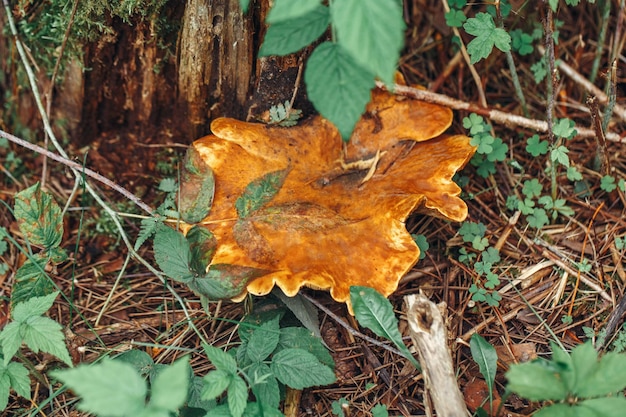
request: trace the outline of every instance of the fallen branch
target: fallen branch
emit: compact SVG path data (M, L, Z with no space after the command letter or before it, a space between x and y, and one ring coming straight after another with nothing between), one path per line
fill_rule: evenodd
M456 379L452 359L447 344L446 330L443 317L436 305L422 294L413 294L405 297L407 319L411 338L418 352L419 361L422 366L426 389L432 399L438 417L459 417L470 415L466 407Z
M540 132L548 132L548 122L536 119L530 119L522 116L510 114L502 111L487 108L483 108L473 104L452 98L448 96L421 89L396 84L390 89L395 93L416 99L448 107L454 110L465 110L483 116L496 123L502 124L508 127L520 127L529 129ZM595 137L596 133L593 129L575 126L579 137ZM617 134L613 132L605 132L606 139L611 141L625 143L626 139L622 138ZM376 85L380 88L386 89L384 83L377 81Z

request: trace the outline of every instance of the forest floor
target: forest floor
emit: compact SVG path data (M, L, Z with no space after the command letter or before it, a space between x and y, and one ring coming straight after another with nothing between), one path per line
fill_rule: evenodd
M512 363L548 355L555 336L567 349L596 338L612 319L606 350L625 348L626 339L619 304L625 289L626 201L620 187L612 189L602 178L609 174L618 180L626 178L626 144L619 141L626 133L626 121L615 115L606 129L618 138L600 146L597 137L575 136L565 142L570 163L583 175L577 182L568 180L565 167L560 167L555 181L550 176L550 155L533 156L527 149L529 138L538 133L543 141L548 135L525 127L492 123L493 132L507 147L505 160L495 162L493 172L482 176L471 163L461 172L462 196L470 209L467 221L475 224L474 232L459 233L461 225L416 213L405 222L409 232L424 235L430 246L425 256L401 282L397 291L389 297L400 319L400 331L411 348L402 302L405 295L422 291L434 301L446 303L450 347L460 386L471 408L486 398L486 389L467 342L477 332L497 349L496 395L504 393L506 369ZM126 265L128 252L105 213L86 195L72 193L74 178L60 165L49 162L44 184L62 206L68 204L63 244L71 258L48 271L61 290L72 297L74 308L58 301L49 315L67 328L68 347L74 362L92 361L105 352L119 352L131 347L147 351L159 363L170 363L179 351L170 348L199 348L199 339L185 324L185 315L157 277L132 260ZM321 333L335 360L337 383L303 391L298 407L298 415L330 416L344 398L348 416L367 415L375 404L385 404L391 415L425 415L424 380L407 360L354 335L333 318L320 311ZM523 115L503 53L494 53L476 65L481 83L477 87L463 58L455 61L442 11L433 5L432 13L414 17L400 69L409 83L422 85L441 94L478 106L481 88L490 107L512 115ZM175 178L186 145L172 143L162 134L153 140L111 132L95 141L87 156L87 166L125 187L156 208L164 197L156 187L163 178ZM559 11L561 25L556 57L587 78L598 40L598 12L591 4ZM250 308L271 308L281 303L269 296L241 303L223 302L211 304L208 318L199 302L188 302L187 310L210 343L221 348L238 342L237 325ZM43 179L41 156L10 145L22 161L18 164L8 161L3 149L0 199L12 207L14 194ZM586 99L589 94L579 82L562 73L556 84L555 118L573 120L577 126L594 129ZM530 119L546 120L546 83L535 83L531 68L540 55L533 53L515 58ZM2 324L7 321L13 274L25 259L13 246L1 258L11 268L0 276ZM552 185L556 195L571 210L546 210L547 223L536 228L538 211L523 212L508 199L513 196L522 201L530 195L536 208L542 207L539 198L552 195ZM325 291L304 290L357 332L375 336L360 327L343 304L335 303ZM490 289L488 280L475 269L483 251L491 247L499 250L500 259L491 268L500 282ZM48 398L50 392L44 383L35 386L32 403L13 396L7 409L20 414ZM501 415L530 416L540 405L512 395L507 398ZM70 415L72 396L68 393L55 398L46 415ZM102 186L101 192L119 212L135 212L131 202ZM624 57L618 52L617 104L625 105ZM469 134L462 121L470 112L456 111L451 133ZM55 365L51 356L26 354L39 370ZM197 356L191 362L196 374L205 374L210 365L205 357ZM603 58L597 83L601 88L611 77L609 63ZM124 224L131 237L139 234L138 220L124 216ZM193 294L183 286L173 285L183 299L194 300ZM23 244L16 222L2 223ZM478 302L472 285L484 290L486 300ZM0 219L13 219L7 206L1 205ZM139 253L152 260L151 245L142 246ZM68 149L70 155L82 155L82 149ZM608 162L601 168L595 162L596 156ZM477 235L483 246L471 244Z

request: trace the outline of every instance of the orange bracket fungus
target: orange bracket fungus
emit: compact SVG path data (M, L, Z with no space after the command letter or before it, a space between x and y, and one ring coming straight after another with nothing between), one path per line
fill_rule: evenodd
M468 162L475 150L467 136L442 134L452 122L452 111L447 108L390 94L382 90L373 90L371 101L348 143L343 142L337 129L324 118L314 117L294 127L285 128L224 118L216 119L211 126L213 134L195 141L187 154L180 192L182 225L190 250L192 267L207 273L194 278L192 289L210 299L225 298L240 300L248 293L264 296L276 285L292 297L304 286L329 290L335 301L348 302L350 286L369 286L387 296L397 288L399 280L419 260L419 249L405 227L406 216L417 210L455 221L465 220L468 206L459 198L460 190L451 177Z

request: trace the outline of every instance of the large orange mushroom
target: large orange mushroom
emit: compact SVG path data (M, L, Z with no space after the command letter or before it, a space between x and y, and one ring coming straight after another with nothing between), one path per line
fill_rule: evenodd
M335 301L348 302L350 285L369 286L388 296L396 289L400 278L412 268L419 258L420 251L405 227L406 216L417 210L455 221L465 220L468 208L459 197L460 189L452 180L453 175L468 162L475 150L467 136L443 134L452 122L452 112L447 108L390 94L382 90L373 90L371 101L348 143L343 143L340 134L331 123L320 117L314 117L294 127L285 128L224 118L216 119L211 126L213 134L195 141L189 151L181 188L181 212L192 248L204 247L207 284L195 289L210 298L222 297L240 300L248 293L264 296L276 285L287 295L293 296L304 286L329 290ZM203 229L207 239L198 239L198 229Z

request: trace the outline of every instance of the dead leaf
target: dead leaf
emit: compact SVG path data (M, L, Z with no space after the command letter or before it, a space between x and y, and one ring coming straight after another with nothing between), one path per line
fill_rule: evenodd
M499 393L494 389L492 397L492 404L491 408L493 411L493 415L490 411L489 396L489 390L485 381L481 379L475 379L472 381L467 383L464 388L464 395L466 404L469 410L474 414L478 408L483 408L487 415L495 416L501 404L501 399Z
M190 149L184 179L193 185L181 187L181 211L185 220L192 219L211 231L217 242L209 267L229 265L233 280L248 279L247 292L265 296L276 284L287 295L294 296L302 286L329 290L335 301L349 301L349 288L354 285L369 286L388 296L397 288L399 279L418 261L420 251L403 224L409 214L418 209L454 221L464 221L468 209L459 196L461 189L452 181L452 176L469 161L474 152L467 136L442 135L451 123L453 113L447 108L392 95L381 90L375 90L366 113L357 125L349 143L344 145L336 128L323 118L315 117L291 129L221 118L211 123L213 134L196 141ZM232 276L236 266L246 271L263 271L242 277ZM201 208L194 196L203 185L206 190L197 197L210 204ZM203 174L212 172L212 178L205 183ZM247 294L245 290L234 299L241 300ZM206 216L199 222L198 213Z

